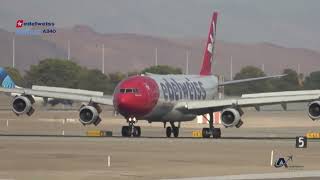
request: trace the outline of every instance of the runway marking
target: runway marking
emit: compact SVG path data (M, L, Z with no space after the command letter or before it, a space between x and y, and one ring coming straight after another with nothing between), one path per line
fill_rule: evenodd
M272 179L291 178L303 178L320 177L320 171L298 171L294 172L290 172L274 173L268 173L256 174L252 174L232 175L221 176L201 177L183 178L179 179L164 179L167 180L234 180L253 179Z
M55 135L37 134L0 134L0 136L4 136L11 137L9 136L24 137L70 137L89 138L115 138L134 139L206 139L207 141L207 138L187 137L170 138L164 137L153 137L149 136L133 137L112 136L111 137L107 136L99 136L95 137L83 135ZM297 138L295 137L222 137L217 139L209 138L208 140L212 139L210 140L228 139L235 140L239 139L239 140L243 139L248 140L277 140L275 139L282 140L291 140Z
M48 137L57 138L77 138L104 139L130 139L134 140L143 139L157 139L178 140L185 140L190 139L194 140L196 139L200 141L203 140L209 141L222 140L253 140L251 141L258 140L267 140L265 141L272 140L293 140L297 137L223 137L216 139L211 138L209 139L205 138L187 137L172 138L162 137L152 137L148 136L136 137L130 137L114 136L108 137L110 136L97 136L97 137L82 135L61 135L61 130L58 135L35 134L1 134L0 132L0 137L35 137L44 138ZM319 142L320 140L320 139L310 139L310 142Z

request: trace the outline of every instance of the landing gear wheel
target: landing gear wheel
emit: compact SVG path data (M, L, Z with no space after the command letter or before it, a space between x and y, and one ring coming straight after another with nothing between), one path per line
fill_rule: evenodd
M210 138L211 133L209 128L203 128L202 131L202 137L205 138Z
M125 126L122 126L122 130L121 131L122 137L125 137L126 135L126 130Z
M166 130L166 135L168 138L171 137L172 131L171 127L167 127Z
M131 135L131 131L129 127L130 126L123 126L122 129L122 136L125 137L130 137Z
M213 138L221 138L221 129L219 128L213 128L212 132Z
M134 136L132 137L140 137L141 133L141 129L140 126L135 126L133 129L132 135Z
M179 128L178 127L174 127L172 128L174 137L177 138L179 135Z

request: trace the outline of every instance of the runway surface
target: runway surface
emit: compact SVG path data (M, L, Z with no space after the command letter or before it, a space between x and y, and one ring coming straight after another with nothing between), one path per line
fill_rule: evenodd
M320 171L299 171L295 172L291 172L271 173L251 174L234 175L220 176L203 177L183 178L178 180L241 180L245 179L249 180L261 180L259 179L267 180L276 179L289 180L287 179L294 180L299 180L308 179L312 180L319 179L320 177ZM167 180L171 180L170 179L167 179ZM175 179L171 179L172 180L174 180Z
M157 123L149 124L143 121L139 121L142 131L142 138L120 138L120 130L125 121L120 117L114 117L108 114L103 114L103 123L97 127L82 127L77 120L77 112L51 112L39 111L31 117L14 117L11 112L0 111L0 139L0 179L83 179L172 179L202 177L213 177L231 175L290 172L300 172L320 169L320 142L316 140L308 142L308 149L295 149L295 136L299 136L311 131L320 131L320 122L311 121L303 111L284 112L245 112L244 126L238 129L234 128L222 129L223 139L212 139L192 138L190 133L194 130L199 130L206 125L198 125L195 121L182 124L181 133L181 138L165 138L165 130L163 124ZM293 161L288 164L297 167L281 168L275 168L270 165L270 155L272 149L276 157L293 155ZM107 137L102 138L84 137L86 131L93 129L112 130L116 137L111 138ZM110 156L111 167L107 167L108 156ZM61 136L63 130L67 137ZM68 118L68 122L62 120Z
M319 150L320 146L319 142L309 142L309 147L306 149L294 149L294 140L241 140L227 139L223 140L203 139L170 139L160 138L156 139L144 138L76 138L38 137L12 137L0 137L0 157L1 161L0 168L0 178L15 179L155 179L178 178L225 175L261 173L270 172L282 172L306 170L314 170L319 168ZM291 165L298 165L303 167L287 169L283 168L276 169L270 166L270 151L273 149L277 153L284 155L294 155L294 160ZM109 155L111 158L111 166L107 168L107 161Z
M102 114L103 122L98 126L82 126L78 120L78 112L76 111L69 112L51 111L37 111L33 116L29 117L27 116L17 117L10 111L0 111L0 134L43 135L61 135L63 131L65 135L69 135L78 136L85 135L87 130L111 130L115 136L121 136L121 126L127 125L125 120L121 116L115 117L110 113L105 112ZM261 112L247 111L243 117L244 125L240 128L224 128L219 125L215 127L222 127L222 137L247 137L251 138L260 137L270 138L274 137L291 138L297 136L305 135L309 131L316 132L320 131L320 121L314 121L310 120L305 112L301 111L279 112ZM165 130L162 123L154 123L150 124L145 121L139 121L137 125L141 126L142 132L142 136L147 137L165 137ZM181 123L180 136L183 137L190 137L193 130L199 130L209 125L198 124L194 121Z

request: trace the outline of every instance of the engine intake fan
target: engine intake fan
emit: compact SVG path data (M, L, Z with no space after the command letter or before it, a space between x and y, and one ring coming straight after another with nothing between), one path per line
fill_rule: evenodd
M240 110L239 110L232 108L226 108L228 109L224 109L221 114L221 121L222 123L226 128L231 127L235 127L239 128L243 123L242 119L241 121L241 115L244 113Z
M22 96L17 96L13 99L12 104L12 109L14 113L18 116L20 115L27 114L29 116L31 116L34 112L35 111L33 107L32 106L34 103L35 102L32 96L28 96L20 95Z
M100 116L99 116L102 111L102 110L98 104L94 103L90 103L89 105L83 105L80 109L79 113L80 121L83 125L87 125L94 124L96 127L101 121L101 120Z
M314 101L310 103L309 102L308 109L308 113L309 117L313 120L316 120L320 119L320 101Z

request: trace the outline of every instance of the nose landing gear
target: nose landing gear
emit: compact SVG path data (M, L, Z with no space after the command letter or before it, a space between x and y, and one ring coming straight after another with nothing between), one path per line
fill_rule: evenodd
M136 118L129 118L127 121L129 125L130 126L124 126L123 125L122 130L121 132L123 137L132 137L130 136L136 137L140 137L141 135L141 130L140 126L134 126L134 125L137 121L136 122Z

